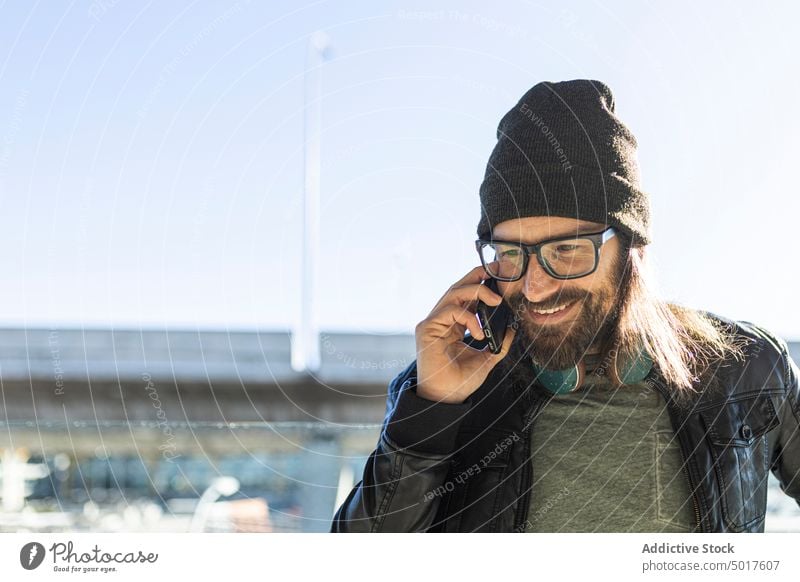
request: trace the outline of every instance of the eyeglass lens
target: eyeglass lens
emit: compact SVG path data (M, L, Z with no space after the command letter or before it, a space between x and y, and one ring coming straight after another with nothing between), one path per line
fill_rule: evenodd
M591 240L578 238L547 243L541 249L541 256L547 267L554 274L561 277L572 277L591 272L595 268L596 256L595 245ZM518 246L506 243L486 243L481 248L482 259L492 277L504 279L517 279L522 276L525 264L524 257L524 251Z

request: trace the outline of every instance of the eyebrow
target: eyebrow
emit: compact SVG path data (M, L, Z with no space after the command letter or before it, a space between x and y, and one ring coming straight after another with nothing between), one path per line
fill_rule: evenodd
M511 240L502 238L492 237L492 240L504 242L516 242L521 244L532 245L540 244L542 242L557 239L582 236L582 235L595 233L604 231L608 226L599 227L591 226L583 226L578 228L577 233L571 230L562 234L553 235L545 238L541 238L533 242L524 242L517 240Z

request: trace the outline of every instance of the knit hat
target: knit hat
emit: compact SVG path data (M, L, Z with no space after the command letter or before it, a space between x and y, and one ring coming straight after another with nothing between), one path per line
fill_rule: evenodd
M532 87L500 121L497 131L498 141L491 154L480 190L481 216L477 231L480 238L490 238L493 226L507 220L532 216L558 216L608 224L628 235L634 247L651 243L649 228L649 196L641 190L635 137L614 113L614 97L609 87L597 80L573 80L555 83L543 81Z

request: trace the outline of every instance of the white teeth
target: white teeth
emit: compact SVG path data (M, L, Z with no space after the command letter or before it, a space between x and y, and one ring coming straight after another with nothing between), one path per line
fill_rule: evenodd
M538 310L534 309L533 311L539 314L551 314L562 310L566 308L567 304L560 306L559 307L548 310Z

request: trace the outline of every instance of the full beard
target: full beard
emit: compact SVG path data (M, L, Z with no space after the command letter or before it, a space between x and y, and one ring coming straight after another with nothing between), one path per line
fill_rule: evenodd
M531 304L521 293L517 293L506 299L515 316L517 332L509 354L510 363L522 363L524 358L529 358L536 367L555 370L570 368L576 365L593 345L602 343L612 330L616 320L616 312L612 286L595 292L573 289L563 289L549 305ZM567 321L551 324L536 324L527 315L533 307L542 309L576 301L577 315ZM533 373L529 366L522 365L515 375Z

